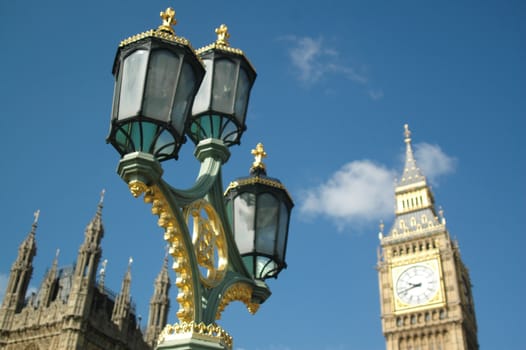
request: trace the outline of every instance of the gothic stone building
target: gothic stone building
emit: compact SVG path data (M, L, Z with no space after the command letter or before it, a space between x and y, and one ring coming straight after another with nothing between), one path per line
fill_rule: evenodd
M57 256L46 274L39 290L26 298L26 294L33 270L32 262L36 252L36 242L35 238L38 216L37 214L32 229L20 246L17 257L12 266L3 302L0 308L0 348L7 350L42 350L46 349L63 350L139 350L154 349L158 335L166 323L169 304L168 294L170 283L168 275L166 258L155 283L154 291L150 304L148 324L144 336L137 324L135 312L130 296L131 275L129 266L124 277L120 293L116 296L104 287L104 273L102 268L100 279L95 281L102 250L101 242L104 232L101 218L102 198L94 217L87 226L84 240L79 249L76 263L73 267L57 268Z
M405 129L406 157L404 171L395 189L396 215L392 229L385 235L381 226L380 239L380 252L377 266L379 277L380 299L383 331L386 341L386 350L475 350L479 348L477 337L477 327L469 273L461 258L457 242L451 239L442 211L435 208L433 195L413 156L409 129L406 124Z

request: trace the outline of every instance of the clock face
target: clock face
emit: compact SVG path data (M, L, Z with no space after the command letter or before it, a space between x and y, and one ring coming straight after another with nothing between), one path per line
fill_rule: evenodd
M397 297L403 302L409 305L414 306L426 303L428 301L436 295L439 289L439 278L436 272L428 266L421 264L415 264L407 268L401 273L396 281L395 290Z

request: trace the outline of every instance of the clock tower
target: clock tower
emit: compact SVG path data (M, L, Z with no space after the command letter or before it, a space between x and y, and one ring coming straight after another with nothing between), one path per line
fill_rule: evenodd
M433 195L425 177L417 166L413 155L409 127L405 125L406 158L404 171L395 188L395 219L391 229L384 233L383 223L380 227L380 246L377 266L379 281L382 327L387 350L478 350L477 329L469 272L461 259L458 243L450 238L443 212L435 208Z

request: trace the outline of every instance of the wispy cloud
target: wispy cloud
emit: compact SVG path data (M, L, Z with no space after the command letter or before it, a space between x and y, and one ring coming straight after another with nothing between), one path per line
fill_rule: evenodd
M348 163L344 165L324 182L312 188L305 190L300 201L300 210L303 214L311 217L320 216L327 217L332 221L339 231L351 227L360 227L393 215L394 209L394 180L399 173L399 170L392 169L369 160L361 160ZM456 160L443 152L439 146L422 143L415 145L415 157L424 174L436 183L438 177L453 172Z
M438 145L433 145L426 143L420 143L415 145L415 157L422 172L430 180L433 185L438 186L437 179L441 176L454 172L457 163L457 159L449 156L444 153Z
M291 43L288 53L291 63L297 73L297 77L300 82L306 85L312 85L317 83L322 79L330 75L343 77L352 82L365 87L368 95L371 99L376 100L380 99L384 96L382 90L370 87L370 79L363 70L353 66L347 62L342 62L340 58L340 54L338 50L329 46L323 37L314 38L307 36L302 37L292 36L281 38Z
M287 37L287 39L294 43L289 50L289 56L293 65L296 69L298 74L298 79L306 83L315 83L328 71L328 67L325 66L325 62L337 55L336 51L324 47L322 38L301 37L299 38L291 36Z

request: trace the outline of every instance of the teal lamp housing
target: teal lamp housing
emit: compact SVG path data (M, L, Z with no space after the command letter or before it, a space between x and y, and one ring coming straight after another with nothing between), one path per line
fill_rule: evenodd
M233 181L227 189L225 193L228 215L231 222L236 244L245 266L254 279L263 280L277 276L287 265L285 259L287 246L290 214L294 204L287 190L279 180L267 176L265 166L261 161L261 157L266 155L261 144L257 145L256 149L251 152L256 155L256 160L250 170L250 176Z
M256 77L256 71L241 50L230 47L227 41L229 36L226 25L222 25L215 30L219 37L216 42L196 51L206 67L206 73L194 102L190 126L187 133L190 138L196 144L205 139L213 138L222 140L227 147L239 143L242 135L246 128L245 122L250 92Z
M107 139L122 156L129 153L138 151L152 154L157 160L162 161L173 158L177 159L180 147L185 141L185 130L195 95L204 75L204 68L187 40L175 35L171 26L175 20L169 10L160 14L165 22L156 30L151 30L125 40L119 46L113 66L113 72L115 83L110 131Z

